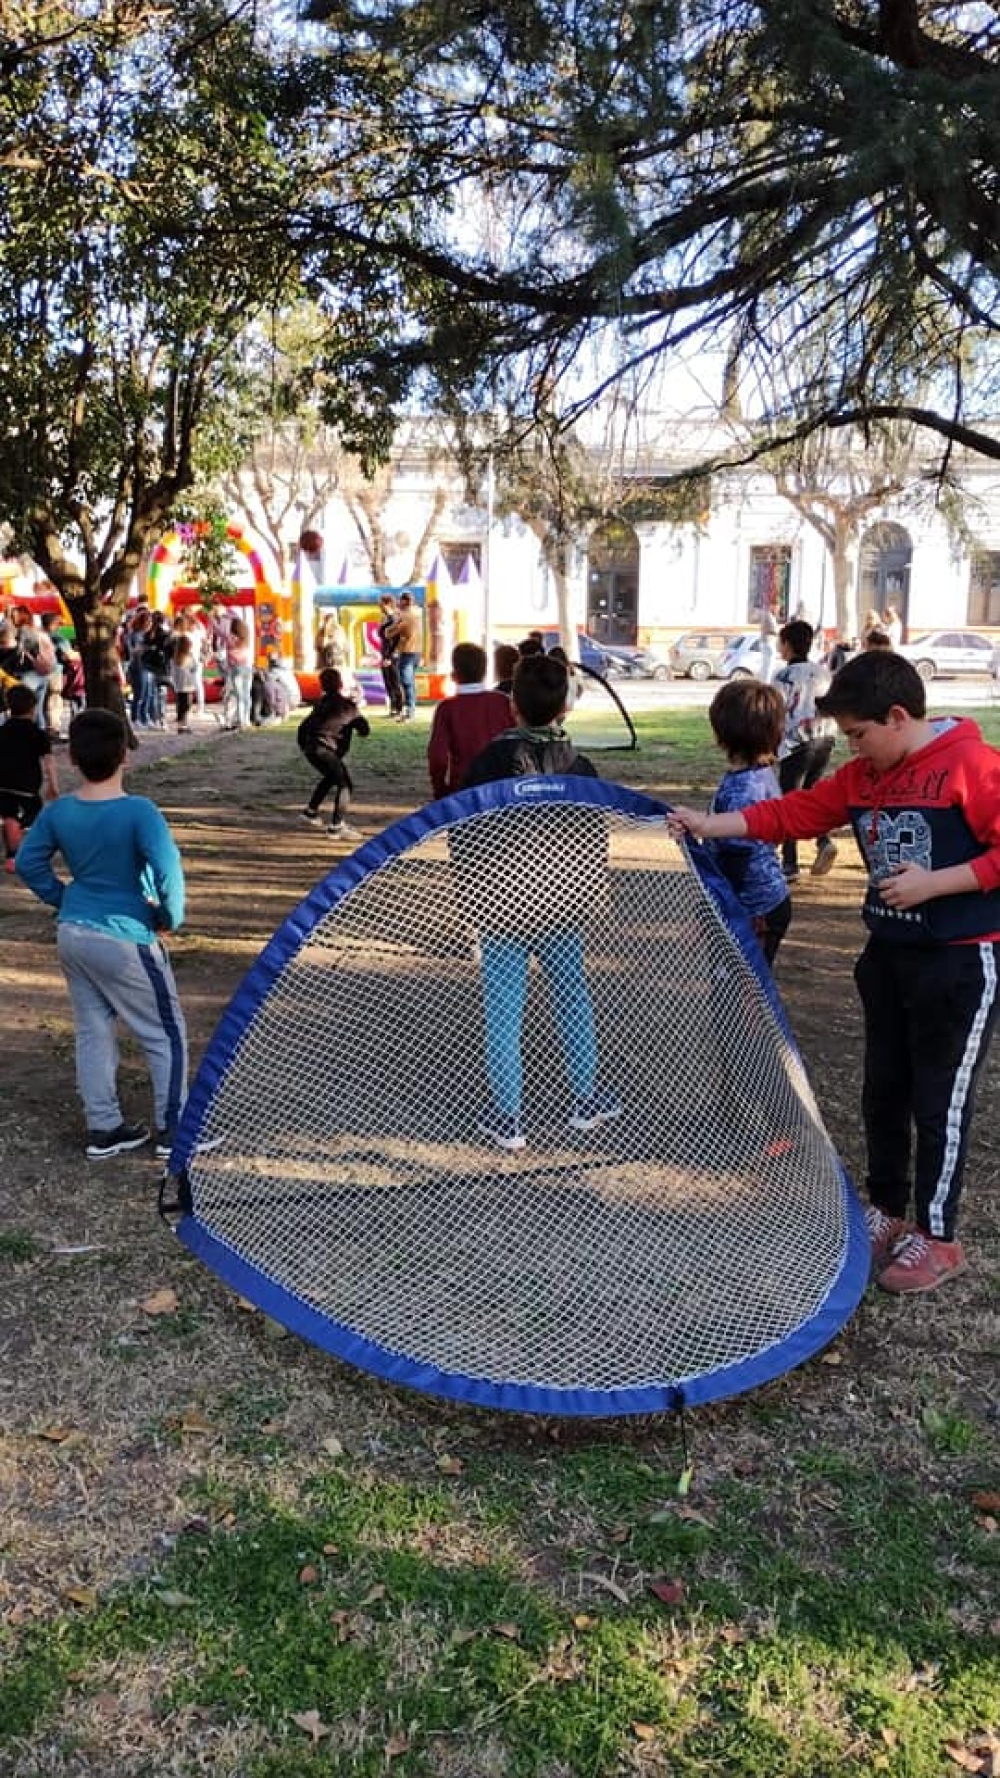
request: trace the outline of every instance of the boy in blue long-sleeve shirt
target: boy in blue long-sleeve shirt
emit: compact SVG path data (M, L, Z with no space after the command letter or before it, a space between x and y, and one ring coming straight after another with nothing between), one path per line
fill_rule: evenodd
M145 1145L151 1138L147 1126L123 1120L117 1088L119 1018L132 1030L146 1054L152 1082L156 1123L155 1154L167 1159L187 1088L187 1038L170 963L158 933L179 927L184 914L184 881L179 853L163 815L149 799L127 795L122 784L127 740L124 722L111 712L91 708L74 718L69 731L70 758L83 778L78 790L47 806L22 841L15 860L18 874L33 893L58 911L57 944L75 1013L77 1085L88 1123L87 1157L99 1161ZM51 859L59 852L69 873L69 882L55 873Z

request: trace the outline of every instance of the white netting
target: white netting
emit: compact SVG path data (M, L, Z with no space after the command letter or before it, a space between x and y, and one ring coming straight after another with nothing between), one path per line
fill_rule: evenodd
M209 1102L187 1170L197 1219L217 1238L334 1322L438 1372L551 1389L621 1390L685 1381L759 1354L790 1336L817 1312L844 1263L846 1208L844 1182L799 1063L739 947L665 826L580 803L505 806L423 839L367 877L325 915L257 1008ZM500 1151L476 1127L492 1096L485 1061L480 933L532 942L552 929L581 930L597 1037L599 1087L621 1099L621 1115L585 1133L567 1127L573 1099L544 975L532 961L523 1027L523 1152Z

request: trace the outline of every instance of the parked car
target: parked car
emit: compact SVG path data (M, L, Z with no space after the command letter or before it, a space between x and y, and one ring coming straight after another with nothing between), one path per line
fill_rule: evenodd
M718 676L726 679L735 678L747 678L759 676L763 658L761 639L757 633L740 636L735 643L724 652L718 667Z
M698 631L684 633L673 643L669 651L669 665L674 675L688 677L697 682L720 676L721 661L727 652L741 640L742 632Z
M912 662L923 679L929 681L939 675L945 676L964 673L987 674L994 670L996 646L992 640L972 630L940 630L927 634L899 647L897 652Z
M605 652L615 664L613 669L628 677L649 678L665 678L669 676L669 667L653 649L619 645L601 644Z
M576 641L577 645L575 658L586 668L603 676L613 675L623 670L621 664L614 659L609 649L585 631L577 631ZM560 632L554 629L543 632L544 645L547 651L560 644ZM572 650L569 658L574 658Z

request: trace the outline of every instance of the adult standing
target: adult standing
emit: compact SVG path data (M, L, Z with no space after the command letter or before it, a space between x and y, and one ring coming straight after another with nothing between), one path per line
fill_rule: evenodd
M903 625L901 617L897 609L891 605L887 605L883 614L882 627L889 638L891 646L894 650L898 649L903 639Z
M398 671L403 693L404 708L398 720L412 720L416 713L416 671L421 658L422 614L408 591L400 594L398 619L386 630L387 637L396 643L398 650Z
M778 624L770 604L765 604L761 610L759 628L761 660L759 676L764 683L770 683L774 671L778 630Z
M401 717L404 707L403 692L398 669L398 641L387 633L398 621L397 602L393 594L383 594L379 600L381 616L377 632L381 674L385 691L388 711L393 718Z

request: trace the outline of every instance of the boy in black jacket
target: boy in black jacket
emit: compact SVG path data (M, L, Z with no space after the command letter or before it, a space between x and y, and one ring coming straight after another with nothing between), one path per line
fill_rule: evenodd
M334 668L325 668L319 675L323 696L307 717L300 723L297 732L297 742L306 759L320 775L309 802L302 812L302 818L312 823L318 822L321 805L331 789L335 789L334 807L328 830L332 837L358 837L358 830L349 825L345 818L354 786L345 762L353 734L367 739L371 727L354 701L343 696L341 674Z
M572 1097L567 1126L573 1131L590 1131L621 1113L618 1095L598 1084L594 1015L584 969L583 923L607 895L607 834L602 811L550 804L535 808L504 811L497 819L511 815L503 847L484 858L474 830L453 836L453 855L460 874L460 891L479 932L484 1004L486 1065L493 1101L478 1127L495 1145L514 1152L527 1146L521 1123L522 1077L521 1037L532 955L546 975ZM512 703L517 725L492 741L469 767L462 788L533 775L597 777L593 764L577 751L559 725L569 694L565 665L543 653L520 659L513 676Z

